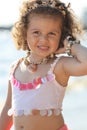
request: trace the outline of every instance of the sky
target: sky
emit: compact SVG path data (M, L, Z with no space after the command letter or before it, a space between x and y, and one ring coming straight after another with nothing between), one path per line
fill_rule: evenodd
M0 26L7 25L5 26L12 24L17 20L19 12L19 8L21 3L23 0L0 0ZM76 15L81 16L83 11L84 7L87 7L87 1L85 0L79 1L81 0L77 1L79 0L61 0L66 3L66 4L70 2L71 4L72 9L75 11Z

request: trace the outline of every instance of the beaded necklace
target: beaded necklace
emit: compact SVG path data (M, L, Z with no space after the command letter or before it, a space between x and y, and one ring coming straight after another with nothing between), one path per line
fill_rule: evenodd
M26 66L29 72L35 72L36 71L39 64L45 64L49 62L47 61L51 61L49 60L55 57L55 55L51 54L51 55L44 58L38 61L33 60L32 62L32 58L30 52L28 52L26 57L24 59L24 63Z

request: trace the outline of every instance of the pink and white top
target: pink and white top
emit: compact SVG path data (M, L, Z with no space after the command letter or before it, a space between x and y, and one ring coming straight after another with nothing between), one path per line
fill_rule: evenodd
M55 76L53 72L55 66L59 59L60 58L56 58L56 59L52 65L51 63L51 66L46 76L37 78L38 79L33 79L33 81L29 83L22 83L17 80L14 75L14 71L15 71L20 62L18 61L14 66L13 73L11 73L10 78L12 89L12 107L8 112L9 116L10 115L14 114L15 116L24 115L22 114L26 115L31 114L31 111L34 110L39 110L41 111L41 115L47 115L48 112L48 115L51 115L52 111L50 110L54 110L54 114L55 112L58 116L62 109L62 105L63 99L65 93L66 87L61 86L57 81L56 82Z

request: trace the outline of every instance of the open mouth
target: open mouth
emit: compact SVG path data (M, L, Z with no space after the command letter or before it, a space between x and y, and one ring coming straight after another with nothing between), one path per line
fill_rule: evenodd
M49 49L49 47L47 46L38 46L39 49L43 51L48 51Z

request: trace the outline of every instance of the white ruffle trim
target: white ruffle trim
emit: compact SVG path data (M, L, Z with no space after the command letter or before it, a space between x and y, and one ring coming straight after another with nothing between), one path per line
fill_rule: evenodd
M40 114L42 116L47 116L56 115L56 116L60 114L61 113L61 109L50 109L36 110L38 109L30 110L14 110L11 108L10 110L9 108L8 115L10 116L14 115L15 116L30 115L35 115Z

